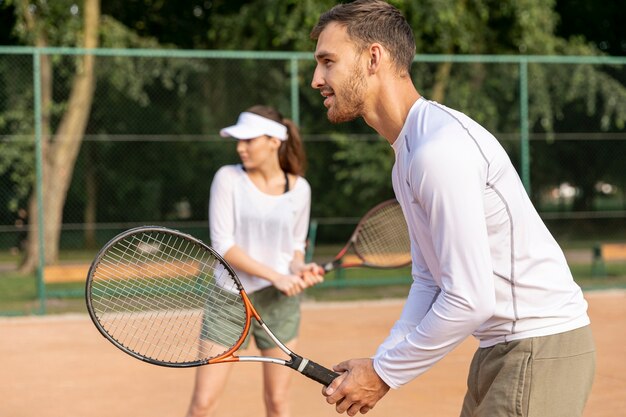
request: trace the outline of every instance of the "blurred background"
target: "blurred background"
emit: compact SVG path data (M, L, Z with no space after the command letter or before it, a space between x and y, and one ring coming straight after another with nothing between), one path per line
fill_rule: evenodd
M234 141L219 138L219 129L235 122L239 112L255 104L272 104L300 125L308 157L307 178L314 190L308 257L322 262L333 255L349 236L359 217L378 202L394 197L389 179L394 156L389 145L361 121L332 126L327 120L319 93L310 87L314 66L309 32L320 14L337 3L329 0L171 0L0 0L0 314L20 315L81 309L85 270L98 249L120 231L139 225L158 224L186 231L208 242L208 194L214 172L225 163L238 163ZM585 289L626 286L626 86L626 35L623 23L623 2L582 0L416 0L390 2L402 10L415 31L417 51L411 75L423 96L467 113L494 133L508 152L541 216L565 250L576 279ZM404 271L340 271L310 297L388 296L405 291L410 272Z

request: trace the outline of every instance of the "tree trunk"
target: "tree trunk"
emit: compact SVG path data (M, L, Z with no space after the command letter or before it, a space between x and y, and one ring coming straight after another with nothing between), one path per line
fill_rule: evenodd
M452 62L448 61L449 62L443 62L438 65L435 75L434 84L431 97L433 101L443 104L445 99L446 91L447 87L449 83L452 66ZM448 46L446 53L451 55L454 51L454 48L452 46Z
M97 242L95 231L95 226L97 215L97 193L96 164L96 160L93 155L94 151L92 143L86 143L85 180L85 191L86 203L84 213L85 230L84 234L85 246L91 249L96 248Z
M437 70L435 76L435 81L432 92L432 100L443 104L445 99L446 89L449 82L452 66L452 62L442 62L437 66Z
M86 55L77 60L77 68L67 105L67 109L62 118L53 140L46 145L44 156L43 196L44 219L45 263L56 263L58 259L62 217L67 191L71 182L74 166L88 121L95 88L95 55ZM97 48L100 14L100 0L84 0L84 48ZM39 253L38 242L37 205L34 193L30 202L31 212L29 213L32 226L29 231L28 244L26 257L21 269L24 272L31 272L38 264ZM48 83L51 87L51 79Z

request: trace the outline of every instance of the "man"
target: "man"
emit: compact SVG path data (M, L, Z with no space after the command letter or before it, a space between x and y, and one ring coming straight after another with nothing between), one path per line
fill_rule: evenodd
M392 174L393 187L409 226L412 245L412 284L404 310L373 358L353 359L334 366L341 375L323 391L328 403L351 416L367 412L392 388L398 388L426 371L471 334L481 342L470 368L467 391L461 413L463 417L533 416L537 417L580 416L591 388L595 366L595 351L583 292L574 282L563 253L533 207L507 154L491 134L464 114L421 97L408 74L416 50L412 30L399 11L382 0L361 0L336 6L322 15L310 36L317 41L312 87L320 90L330 121L338 123L361 117L393 146L396 158Z

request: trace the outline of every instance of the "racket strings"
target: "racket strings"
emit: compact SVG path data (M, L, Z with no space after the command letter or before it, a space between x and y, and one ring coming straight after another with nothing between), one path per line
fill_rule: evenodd
M155 360L173 363L207 360L222 353L236 343L241 337L247 321L246 313L236 281L222 263L201 245L180 237L156 232L144 232L118 241L106 251L92 277L92 303L99 321L107 333L127 349ZM228 314L223 313L225 305L228 309Z
M134 349L142 352L151 357L159 356L160 354L156 349L163 351L163 346L167 346L170 351L177 346L176 341L187 340L189 339L186 331L187 327L180 324L178 330L172 329L169 333L169 337L166 338L162 337L158 340L158 344L153 344L153 350L149 350L150 346L146 346L146 342L145 338L140 338L141 345L134 346ZM188 314L177 312L177 321L172 321L171 317L174 313L169 313L169 310L179 309L179 307L170 303L146 303L147 307L154 311L165 311L160 320L164 320L176 323L184 323L194 318ZM144 329L144 332L158 331L163 324L151 317L150 319L149 326ZM131 326L129 331L136 332L137 326ZM161 290L153 295L158 296L159 293L166 295ZM174 357L166 358L169 361L175 361ZM119 331L115 329L110 329L110 331ZM136 336L139 333L131 333ZM176 291L172 289L171 293ZM141 323L142 327L145 324ZM197 337L194 334L194 339Z
M382 267L392 267L405 265L411 262L410 249L410 240L406 223L400 206L396 203L382 207L368 218L364 220L354 245L354 250L363 260L369 264Z

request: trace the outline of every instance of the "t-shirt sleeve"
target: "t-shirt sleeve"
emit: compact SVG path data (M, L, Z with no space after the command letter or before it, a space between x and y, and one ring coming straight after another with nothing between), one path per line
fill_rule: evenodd
M308 232L310 218L311 196L311 189L309 183L303 178L301 177L297 180L303 182L301 195L299 195L301 202L297 206L299 210L296 214L294 228L294 250L304 253L306 246L306 240Z
M226 166L219 169L215 175L211 185L209 204L209 220L211 243L214 249L223 256L235 243L234 235L235 231L235 218L233 195L233 183L235 180L233 167Z

